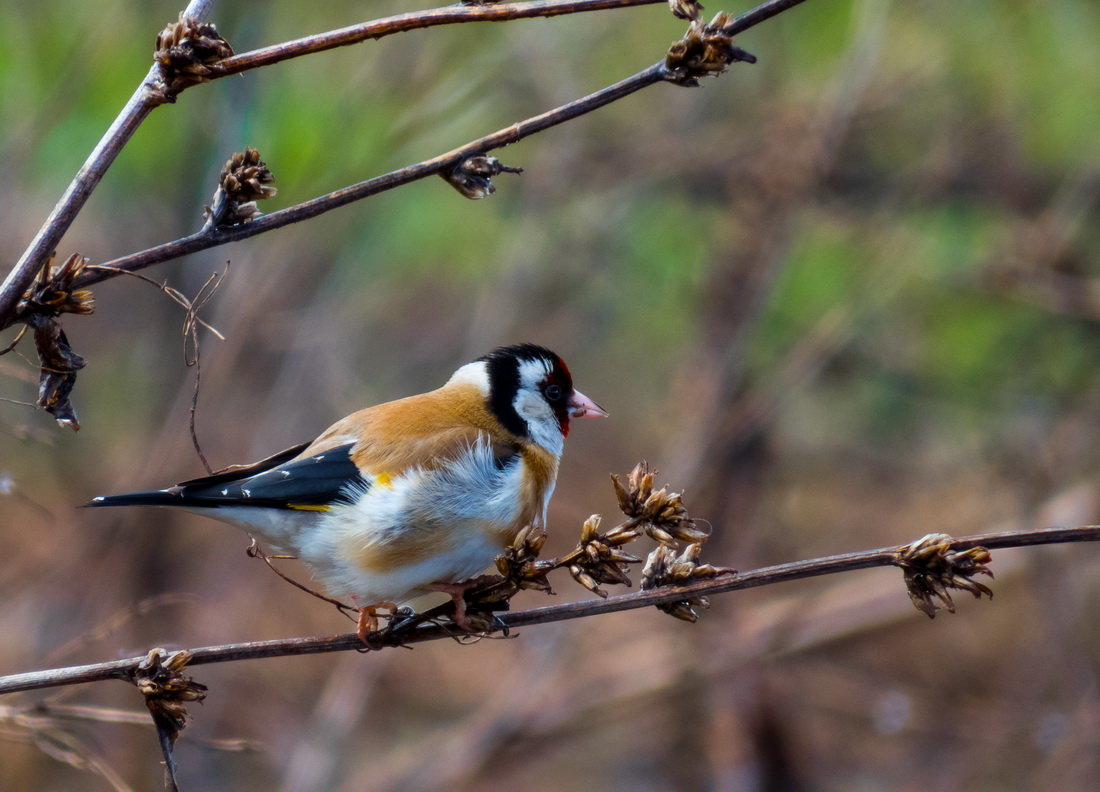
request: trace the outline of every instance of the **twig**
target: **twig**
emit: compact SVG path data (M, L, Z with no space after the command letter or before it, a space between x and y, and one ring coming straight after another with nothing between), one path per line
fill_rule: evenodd
M251 541L250 545L246 550L246 554L250 557L261 559L267 567L282 579L300 590L334 606L340 613L355 621L358 610L335 599L327 596L295 580L285 573L272 563L273 558L294 559L294 556L270 556L264 551L255 537L250 534L249 537Z
M617 596L542 607L499 615L500 630L586 617L677 602L693 598L861 569L895 565L899 547L888 547L772 566L680 586L669 586ZM362 643L355 634L324 637L281 639L204 647L189 651L188 667L203 664L363 649ZM111 679L130 680L145 656L93 664L25 673L0 677L0 694ZM979 547L998 549L1073 542L1100 541L1100 525L978 535L952 540L952 546L956 551ZM385 646L403 645L453 637L453 628L429 624L409 631L381 635Z
M536 0L532 2L496 3L489 5L457 5L400 14L304 37L239 54L222 60L210 78L228 76L302 56L413 30L451 24L478 22L499 22L623 8L660 3L664 0Z
M805 1L803 0L770 0L734 18L724 29L731 36L736 35L781 13Z
M0 327L9 327L17 304L51 255L90 195L117 156L152 110L164 101L146 87L157 76L160 66L155 63L84 163L33 240L0 286ZM202 19L207 15L214 0L192 0L183 13L188 16Z

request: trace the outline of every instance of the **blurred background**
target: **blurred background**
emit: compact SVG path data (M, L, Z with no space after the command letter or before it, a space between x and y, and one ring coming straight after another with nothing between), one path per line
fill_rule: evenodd
M197 435L214 467L256 459L313 436L350 410L440 385L454 368L499 344L530 340L555 348L612 419L576 426L551 511L551 554L570 548L589 513L616 514L608 477L646 458L714 530L703 560L744 568L907 542L934 530L960 535L1096 521L1100 406L1100 47L1100 6L1091 1L809 0L737 40L760 59L693 90L663 84L497 153L523 176L502 175L490 200L466 201L440 179L426 180L282 230L145 271L190 295L230 261L229 276L202 314L227 340L204 333ZM516 640L203 666L193 674L211 690L176 749L184 789L361 790L1086 790L1100 787L1099 548L1083 545L996 552L993 602L958 598L958 613L929 620L912 608L896 570L867 571L720 596L694 626L651 609L523 630ZM352 624L246 557L243 533L201 518L150 511L84 512L75 508L96 494L162 486L203 473L187 432L195 372L184 365L181 309L148 283L120 277L95 289L97 313L64 320L74 348L89 359L73 397L83 428L75 435L26 405L0 402L0 674L106 660L166 648L346 632ZM120 157L59 248L100 262L196 231L224 160L247 145L258 148L278 179L267 212L428 157L614 82L655 62L686 27L662 5L566 18L416 31L198 86L154 113ZM13 263L146 70L156 33L179 12L178 4L0 0L0 263ZM103 683L3 697L0 708L0 789L158 789L162 776L155 735L133 687ZM238 52L415 7L405 2L219 3L213 19ZM33 402L37 372L28 343L0 359L0 397ZM564 575L553 598L524 592L514 608L590 597Z

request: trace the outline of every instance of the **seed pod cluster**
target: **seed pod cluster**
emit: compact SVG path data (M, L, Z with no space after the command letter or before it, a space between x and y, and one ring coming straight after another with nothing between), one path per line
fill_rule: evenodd
M665 488L653 490L655 474L643 460L627 476L625 483L613 474L612 480L620 509L630 520L627 524L630 528L641 530L659 543L675 547L677 542L698 543L705 541L709 533L699 528L695 520L690 517L682 501L682 493L670 492Z
M574 559L569 565L570 574L581 585L604 599L608 596L599 584L632 586L627 572L629 564L642 562L640 558L622 551L621 547L640 536L638 530L621 525L604 534L598 532L601 520L600 515L591 515L583 525L581 538L573 555Z
M671 45L666 56L665 65L668 71L667 80L679 85L695 87L699 85L698 78L718 75L726 71L730 64L737 62L756 63L755 56L734 45L726 28L732 21L728 12L719 12L710 23L706 24L693 17L686 35Z
M496 568L502 577L514 583L516 591L526 589L553 593L547 575L554 567L552 561L538 561L538 556L548 536L544 528L533 526L528 526L521 530L512 544L504 553L496 557Z
M975 575L984 575L992 578L993 574L987 565L992 558L986 548L978 546L956 551L953 546L955 540L947 534L933 533L900 548L895 552L894 565L901 567L910 598L916 608L931 618L942 608L954 614L955 608L949 589L965 590L980 599L983 594L992 598L993 591L987 586L972 579Z
M155 88L163 101L171 103L182 90L209 79L215 73L218 62L234 54L233 48L218 32L214 24L187 17L181 13L177 21L167 25L157 37L154 60L160 67L160 78Z
M70 397L76 381L77 372L86 365L85 359L73 350L59 320L60 314L67 313L86 315L94 312L94 299L91 291L73 289L73 283L83 272L88 262L87 258L74 254L59 266L54 266L52 257L44 266L30 289L17 308L17 319L31 328L40 365L39 392L36 404L46 410L62 425L78 431L79 425Z
M661 545L650 554L642 573L641 586L643 590L669 586L681 585L734 572L733 569L698 563L701 550L701 543L689 544L679 555L669 545ZM658 609L679 619L695 623L698 618L698 610L709 608L709 600L705 597L700 596L656 605Z
M156 50L153 54L153 59L161 68L161 74L154 88L163 101L174 102L180 91L208 80L216 72L218 62L233 55L233 48L210 22L201 22L180 12L178 20L169 23L156 37Z
M272 197L278 192L274 185L275 177L262 159L257 149L249 147L243 151L235 153L224 165L220 175L219 185L212 198L211 205L203 209L206 220L205 230L248 222L261 214L256 202Z

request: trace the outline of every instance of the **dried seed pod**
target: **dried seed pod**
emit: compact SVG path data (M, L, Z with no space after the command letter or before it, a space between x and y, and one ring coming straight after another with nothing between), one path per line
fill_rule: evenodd
M40 362L39 395L36 404L46 410L62 425L77 431L80 427L70 397L76 381L76 373L86 365L86 360L72 350L67 337L56 318L35 313L24 320L32 327L36 348Z
M615 547L629 543L640 536L640 532L634 528L627 527L626 525L621 525L615 527L604 536L604 541L609 545Z
M495 186L490 179L503 172L510 173L522 173L524 169L505 166L494 156L478 154L466 158L449 170L443 171L439 174L462 195L472 200L478 200L495 192Z
M544 545L548 535L546 530L542 527L531 524L520 530L512 544L513 549L525 557L536 558Z
M963 550L953 549L954 539L947 534L933 533L895 551L893 563L902 568L907 589L914 606L932 619L940 608L953 613L955 608L949 589L968 591L977 598L985 595L991 598L993 593L989 587L972 579L975 575L985 575L992 578L993 574L987 565L991 559L988 549L979 546Z
M606 598L608 593L599 587L596 580L585 569L578 565L574 564L569 566L569 571L573 578L581 585L601 598Z

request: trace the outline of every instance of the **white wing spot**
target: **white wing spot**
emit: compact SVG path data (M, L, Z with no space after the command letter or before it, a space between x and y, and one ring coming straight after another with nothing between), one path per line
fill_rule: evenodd
M242 489L242 493L245 498L250 498L251 494L250 490L246 489Z
M228 494L228 490L226 489L221 490L221 496L227 496Z
M291 477L291 473L288 471L283 470L285 471L279 471L285 479Z

